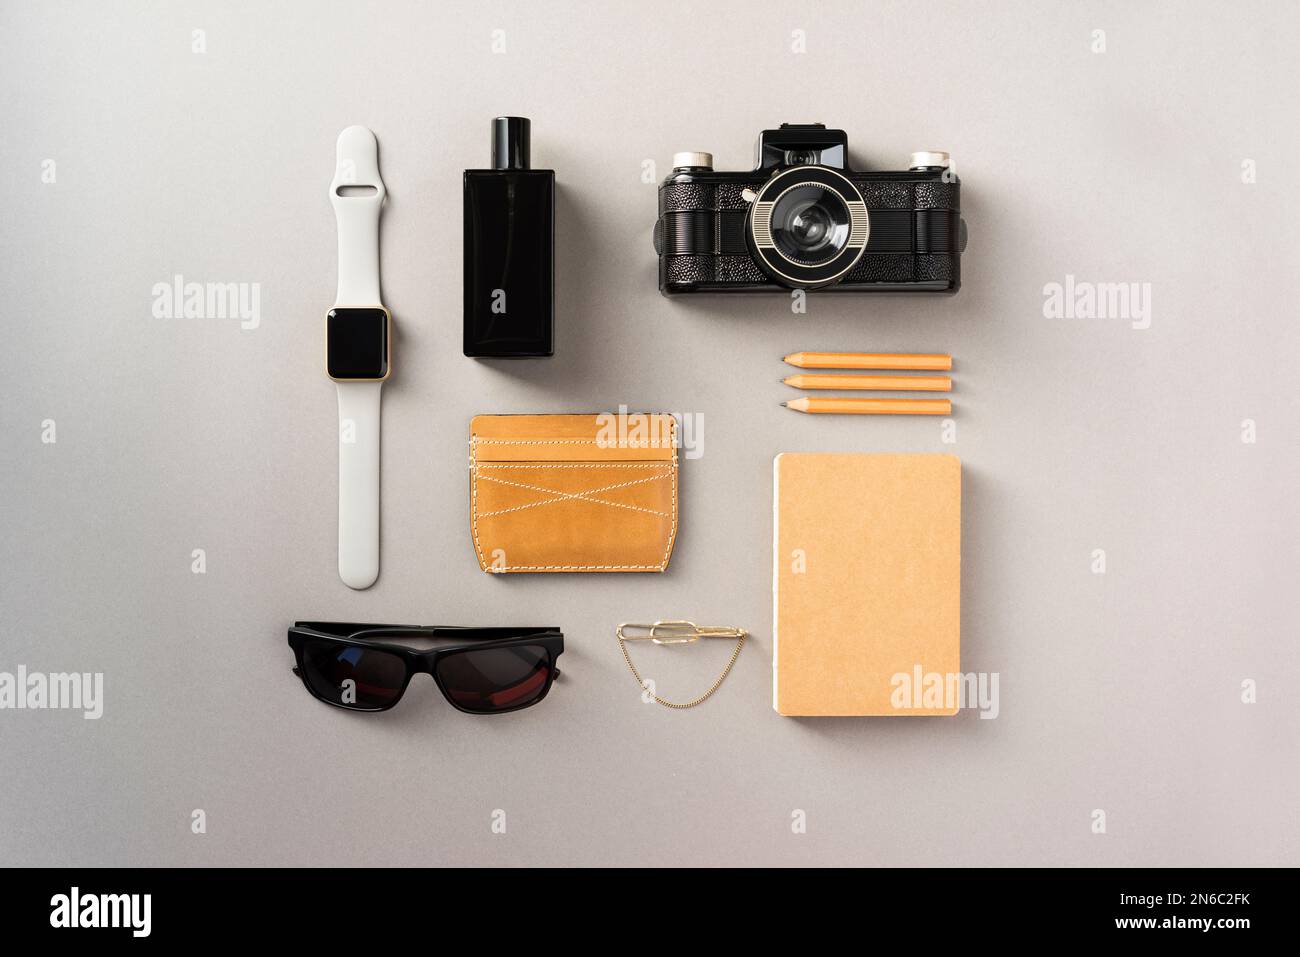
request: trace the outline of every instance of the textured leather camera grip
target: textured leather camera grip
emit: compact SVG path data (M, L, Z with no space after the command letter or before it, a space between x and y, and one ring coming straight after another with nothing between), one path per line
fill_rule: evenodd
M677 530L677 423L669 414L620 414L595 415L483 415L472 419L470 441L471 505L471 536L480 567L487 573L552 572L658 572L667 568Z
M942 179L934 171L911 171L907 174L846 171L869 209L870 237L860 261L830 290L953 293L960 289L960 260L964 245L959 181ZM692 292L759 291L781 292L787 288L762 269L746 245L748 201L744 190L759 191L766 179L747 172L699 179L675 172L659 186L656 234L660 291L667 295Z

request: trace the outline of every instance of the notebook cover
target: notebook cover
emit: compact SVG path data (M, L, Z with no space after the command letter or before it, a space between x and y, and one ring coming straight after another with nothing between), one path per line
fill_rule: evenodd
M856 454L782 453L774 460L774 708L784 716L854 716L951 715L958 710L951 694L944 693L960 672L960 460L946 454Z

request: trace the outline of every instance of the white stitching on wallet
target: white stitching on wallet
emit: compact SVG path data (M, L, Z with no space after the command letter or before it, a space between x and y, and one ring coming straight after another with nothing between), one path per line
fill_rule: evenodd
M470 445L471 499L472 535L475 550L482 569L487 570L487 565L484 561L479 537L477 519L477 472L475 452L476 438L472 433Z
M651 571L662 571L664 566L658 565L515 565L494 569L487 569L489 574L499 574L510 571L638 571L642 570Z
M667 566L675 538L678 511L677 500L678 460L676 428L677 422L675 418L670 418L670 439L672 447L672 487L671 528L666 543L664 555L658 570L663 571Z
M668 468L671 463L667 461L643 463L614 463L606 464L561 462L553 463L477 463L477 469L570 469L661 469Z
M652 509L591 497L598 493L649 483L670 475L666 472L663 474L572 493L507 480L485 475L481 476L483 480L536 492L555 495L557 497L481 514L481 519L575 499L599 504L642 512L662 517L669 517L666 513Z
M477 444L516 445L534 445L577 444L596 445L602 448L654 449L659 448L675 447L675 439L670 439L670 443L652 442L648 440L637 442L625 441L613 444L592 439L552 439L518 440L487 438L474 438L470 441ZM670 427L670 432L676 427Z

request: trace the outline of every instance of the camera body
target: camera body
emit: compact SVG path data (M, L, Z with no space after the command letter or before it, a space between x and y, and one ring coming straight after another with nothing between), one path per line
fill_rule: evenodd
M673 172L660 184L654 244L659 256L659 289L664 294L781 291L795 288L858 292L914 292L955 293L960 285L960 255L966 241L960 213L960 184L945 152L914 152L909 170L861 172L849 167L846 132L814 124L787 124L763 131L758 140L756 168L750 172L714 171L709 153L676 153Z

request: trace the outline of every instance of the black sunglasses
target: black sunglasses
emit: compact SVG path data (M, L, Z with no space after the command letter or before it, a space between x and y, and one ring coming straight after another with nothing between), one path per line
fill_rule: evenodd
M298 661L294 670L310 693L322 702L350 710L372 712L391 709L401 698L413 674L429 673L448 701L460 711L476 714L504 713L531 706L544 698L559 673L555 661L563 651L563 635L557 628L417 626L300 621L288 630L288 641ZM432 650L417 650L396 642L422 639L454 642Z

